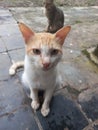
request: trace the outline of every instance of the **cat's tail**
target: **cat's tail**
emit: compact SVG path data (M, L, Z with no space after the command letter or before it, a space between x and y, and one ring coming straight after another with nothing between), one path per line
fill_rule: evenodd
M24 67L24 61L19 61L14 63L13 63L9 69L9 75L15 75L17 69L21 67Z

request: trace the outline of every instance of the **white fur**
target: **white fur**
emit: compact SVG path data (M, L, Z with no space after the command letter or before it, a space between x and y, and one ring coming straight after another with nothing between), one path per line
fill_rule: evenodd
M50 110L49 106L51 99L53 95L53 93L56 87L60 86L61 82L60 74L58 74L58 67L57 65L60 60L62 56L62 54L60 53L53 57L48 55L49 48L43 48L42 51L42 58L44 62L51 62L50 67L48 70L44 70L43 68L43 64L40 61L40 55L26 55L25 57L25 61L20 61L12 64L12 65L9 70L9 74L12 75L14 75L16 72L17 68L25 66L24 67L24 71L22 76L22 80L27 89L29 88L31 93L29 95L32 100L32 101L31 105L34 110L38 109L40 105L38 97L38 90L43 90L45 91L44 100L42 107L41 112L43 116L47 116L49 114Z
M51 66L52 67L48 70L43 70L42 64L39 62L39 58L40 56L35 57L33 56L29 57L31 56L26 55L25 57L24 72L22 78L23 82L27 87L28 85L31 91L30 97L32 98L32 102L31 105L35 110L38 109L39 105L40 105L38 97L38 93L37 90L45 90L44 101L42 107L41 112L43 116L47 116L48 115L50 111L49 104L51 99L53 95L54 89L55 91L56 86L59 86L60 84L60 79L58 73L58 68L57 64L61 58L61 54L54 57L50 57L51 63L52 61ZM46 61L46 58L45 59Z
M47 70L45 71L40 68L39 69L35 67L37 66L31 64L28 58L28 56L26 56L25 59L24 71L23 76L22 78L24 83L27 84L29 84L32 88L36 88L44 90L50 88L48 89L53 89L53 87L55 87L58 83L58 77L59 77L57 73L57 67L54 67L49 70Z
M30 96L32 100L31 107L35 110L39 108L40 104L38 97L38 90L43 90L45 91L44 96L44 100L42 105L41 112L43 116L47 116L49 114L50 110L49 105L54 91L56 87L60 85L60 77L58 72L58 68L57 64L58 64L62 56L62 54L61 50L64 40L66 37L71 28L70 26L64 27L56 32L56 33L52 35L47 33L41 33L37 34L35 33L24 24L23 23L19 23L19 27L24 37L26 44L26 53L27 53L25 57L24 70L22 78L24 84L30 88ZM12 70L15 70L20 66L15 65L17 66L12 65L12 69L9 73L12 74L16 73Z
M17 62L12 64L9 70L9 75L15 75L17 68L22 67L24 66L24 62L23 61L19 61Z

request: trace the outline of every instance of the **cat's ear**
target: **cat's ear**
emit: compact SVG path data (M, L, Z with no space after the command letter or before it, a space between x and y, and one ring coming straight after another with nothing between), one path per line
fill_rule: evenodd
M71 26L67 26L65 27L64 27L59 30L55 33L55 37L60 44L62 45L63 44L65 39L67 35L70 31L71 30Z
M21 31L26 43L28 43L28 42L33 35L34 37L34 32L28 27L23 23L19 23L18 25L19 25L20 32Z

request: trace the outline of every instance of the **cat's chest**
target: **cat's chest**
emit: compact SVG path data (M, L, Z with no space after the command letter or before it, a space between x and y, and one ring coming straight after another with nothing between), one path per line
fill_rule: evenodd
M51 85L55 82L56 78L56 72L52 71L54 72L40 72L40 71L32 76L35 76L31 78L33 78L37 80L38 83L39 81L39 84L45 86L49 84L51 84Z
M33 71L33 69L27 73L26 72L26 76L27 76L30 83L30 85L31 83L33 87L37 87L41 89L45 89L50 87L51 85L52 87L55 86L56 82L56 76L57 76L55 71L52 71L50 70L46 72L42 71L39 71L35 69Z

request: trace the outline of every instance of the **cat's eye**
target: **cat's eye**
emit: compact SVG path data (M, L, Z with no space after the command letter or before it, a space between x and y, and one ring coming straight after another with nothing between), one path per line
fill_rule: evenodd
M58 54L59 50L55 49L52 49L51 52L52 57L53 56Z
M33 53L37 55L40 55L41 53L40 49L33 49Z

